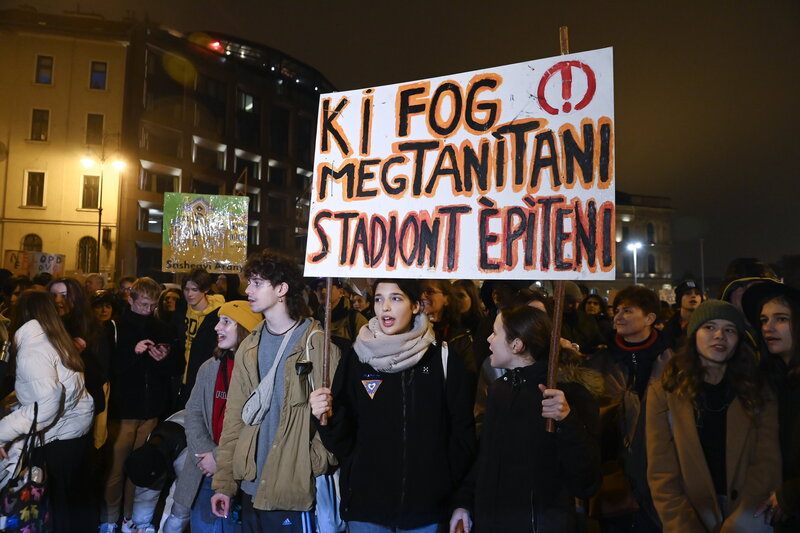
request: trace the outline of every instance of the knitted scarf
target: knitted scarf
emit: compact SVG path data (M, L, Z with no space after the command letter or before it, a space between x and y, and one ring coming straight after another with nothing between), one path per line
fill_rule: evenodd
M435 340L433 329L425 313L420 313L415 316L411 330L403 333L387 335L382 332L376 317L371 318L367 326L361 329L353 346L361 362L368 364L378 371L388 373L396 373L412 367L421 359L428 348Z

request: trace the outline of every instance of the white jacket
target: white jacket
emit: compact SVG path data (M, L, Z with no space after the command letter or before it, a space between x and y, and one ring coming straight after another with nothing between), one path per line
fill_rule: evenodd
M14 337L17 348L15 390L20 407L0 420L0 443L4 444L27 434L33 421L34 403L38 402L37 428L44 431L45 443L76 438L86 434L91 427L93 412L93 402L84 385L83 373L70 370L63 365L55 347L51 344L38 321L30 320L17 330Z

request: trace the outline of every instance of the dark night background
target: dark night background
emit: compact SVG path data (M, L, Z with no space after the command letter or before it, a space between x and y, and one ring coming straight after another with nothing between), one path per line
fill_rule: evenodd
M748 2L738 1L605 2L527 1L498 2L409 0L401 2L358 1L182 0L83 0L78 3L53 0L0 1L0 8L32 6L44 12L97 12L110 19L145 17L186 32L205 30L222 32L275 47L314 67L342 90L431 77L558 55L558 26L568 24L571 52L614 46L617 189L631 193L672 197L675 278L688 270L700 275L699 239L705 239L705 276L719 278L731 257L755 256L771 262L800 252L798 180L800 173L800 148L795 130L800 119L800 3L796 0Z

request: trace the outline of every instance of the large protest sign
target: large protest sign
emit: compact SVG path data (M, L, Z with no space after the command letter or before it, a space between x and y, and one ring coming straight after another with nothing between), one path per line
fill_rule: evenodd
M248 207L249 198L237 196L206 195L182 193L165 193L162 240L162 270L169 272L188 272L195 268L204 268L210 272L227 273L240 272L243 268L247 251Z
M564 279L614 279L615 256L614 221L614 129L612 49L608 48L415 82L321 95L305 272L307 276L377 277L388 273L393 277Z

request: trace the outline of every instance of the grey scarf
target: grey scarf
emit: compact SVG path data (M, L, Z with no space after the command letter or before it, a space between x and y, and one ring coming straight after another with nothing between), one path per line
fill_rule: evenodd
M378 371L388 373L396 373L412 367L421 359L428 348L435 340L435 335L431 324L424 313L420 313L415 316L411 330L406 332L392 335L386 335L381 331L377 317L372 317L367 326L361 329L353 346L361 362L368 364Z

